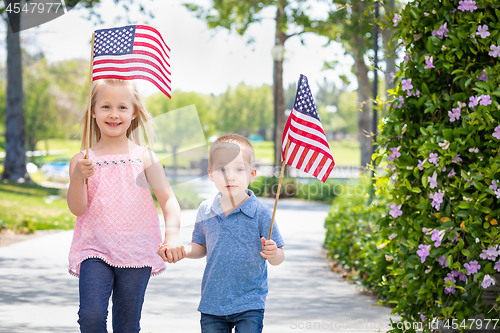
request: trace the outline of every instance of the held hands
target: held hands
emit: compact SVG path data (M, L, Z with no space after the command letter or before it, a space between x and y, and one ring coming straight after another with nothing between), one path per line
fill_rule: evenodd
M79 159L76 163L72 173L72 177L74 177L77 179L83 180L87 179L93 175L94 173L94 165L91 159Z
M186 256L186 252L182 243L182 242L178 236L167 236L163 244L160 244L157 253L163 260L169 263L175 263L182 259Z
M263 237L261 238L262 246L262 252L260 252L260 255L264 258L269 260L275 258L275 257L277 253L277 247L276 242L271 239L272 240L265 240L267 239Z

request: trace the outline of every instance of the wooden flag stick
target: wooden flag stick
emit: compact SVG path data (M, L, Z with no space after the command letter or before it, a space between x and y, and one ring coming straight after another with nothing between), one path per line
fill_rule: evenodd
M91 50L90 70L89 81L89 87L88 102L87 117L86 136L85 151L86 149L85 159L89 158L90 139L90 135L91 113L91 104L92 84L93 80L92 79L93 70L94 46L95 33L94 31L92 35ZM85 179L85 184L88 184L88 179Z
M284 157L281 170L279 182L276 195L273 213L268 238L269 241L271 238L273 227L276 210L280 192L281 188L281 185L284 172L288 153L289 145L290 145L290 141L288 138L285 150Z

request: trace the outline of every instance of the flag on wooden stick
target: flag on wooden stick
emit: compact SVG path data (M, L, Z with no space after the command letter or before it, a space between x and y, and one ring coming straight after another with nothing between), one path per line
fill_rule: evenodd
M282 146L282 161L289 165L312 175L323 182L327 180L335 164L330 149L327 139L322 126L306 76L301 75L299 81L294 106L288 119L283 133ZM289 146L286 153L287 143Z
M126 80L141 79L146 80L152 83L166 95L171 98L170 62L170 50L157 30L147 25L129 25L122 27L96 30L93 49L92 80L105 79L119 79Z
M306 76L301 75L299 79L297 91L293 109L288 119L283 133L282 142L282 166L275 201L268 239L271 238L273 227L285 166L285 164L289 165L312 175L323 182L327 180L335 164L322 126Z

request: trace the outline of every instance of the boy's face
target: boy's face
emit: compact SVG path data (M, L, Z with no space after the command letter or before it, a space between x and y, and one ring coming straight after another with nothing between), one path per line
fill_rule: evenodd
M256 176L256 168L252 168L249 162L245 156L245 152L241 149L239 153L232 161L228 162L227 159L228 154L231 154L230 149L221 148L215 151L212 156L212 169L208 169L210 180L215 183L216 188L224 195L235 197L246 195L244 191L248 188L248 184L254 180Z

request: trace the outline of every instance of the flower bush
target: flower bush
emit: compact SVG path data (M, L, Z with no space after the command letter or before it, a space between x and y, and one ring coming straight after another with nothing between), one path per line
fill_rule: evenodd
M487 318L499 318L498 304L483 304L481 297L486 288L500 283L494 275L500 271L500 236L498 223L500 207L500 85L500 2L493 0L420 0L408 3L401 13L388 17L389 27L395 30L395 37L406 47L406 57L394 79L400 84L393 91L389 109L381 124L376 165L386 167L386 174L378 176L376 186L378 195L390 198L388 213L380 217L377 223L385 247L377 250L390 258L386 280L381 282L388 297L388 302L395 306L393 312L399 314L405 322L457 319L459 323L482 313ZM430 331L429 325L423 325L424 331ZM403 331L393 324L393 331Z

